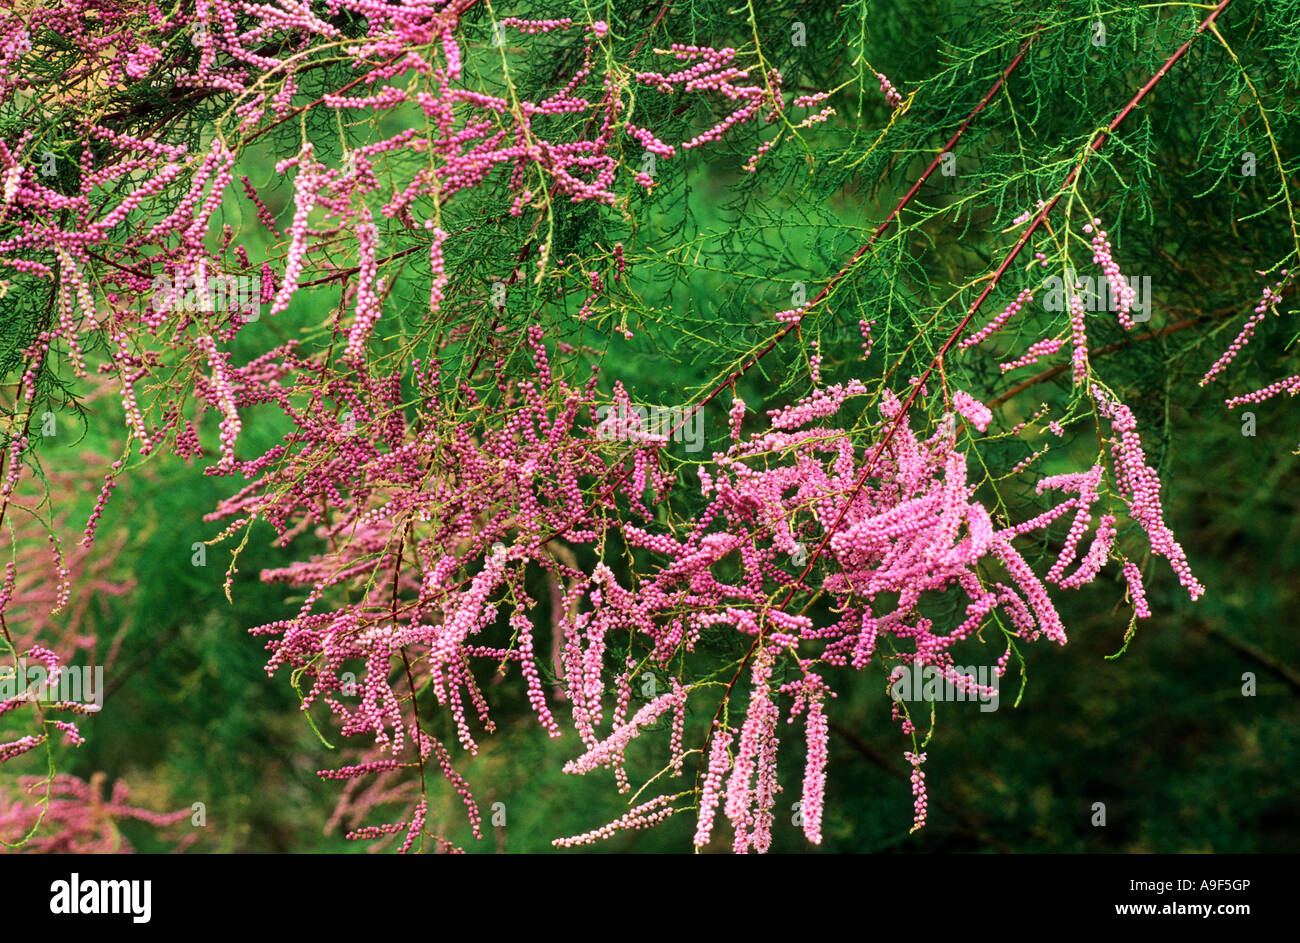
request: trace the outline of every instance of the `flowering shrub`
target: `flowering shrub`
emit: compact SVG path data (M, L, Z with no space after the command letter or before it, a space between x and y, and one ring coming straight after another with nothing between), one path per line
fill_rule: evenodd
M239 557L251 540L272 542L285 561L257 576L284 589L285 615L249 630L266 645L268 675L290 681L314 730L357 741L350 758L319 773L344 785L330 826L398 850L457 849L430 815L436 789L457 794L476 837L484 816L460 763L498 729L493 680L510 674L566 773L609 776L631 805L620 819L554 842L570 848L689 814L701 849L728 823L735 852L769 850L778 809L782 730L802 724L798 820L809 843L821 843L834 698L848 686L890 686L898 668L929 668L972 698L997 692L962 665L989 644L996 680L1023 663L1022 642L1068 640L1059 596L1090 585L1129 608L1125 644L1151 609L1159 556L1192 601L1206 592L1162 507L1158 427L1149 432L1128 395L1136 385L1100 358L1143 341L1151 304L1121 242L1109 236L1136 213L1122 179L1137 155L1156 83L1192 56L1258 103L1241 136L1272 142L1291 211L1279 139L1294 133L1292 113L1270 117L1223 27L1226 8L1118 13L1160 37L1145 84L1130 88L1133 59L1113 60L1085 88L1096 121L1012 166L994 144L1016 120L1008 94L1040 107L1049 69L1071 42L1072 14L1052 3L997 12L1003 35L912 82L868 64L876 49L826 4L806 13L823 46L810 49L782 3L723 19L711 6L550 4L533 15L472 0L145 4L78 0L0 14L0 299L6 324L0 366L9 376L0 513L13 542L0 604L6 655L63 664L89 642L45 615L130 586L71 575L110 550L98 526L120 477L171 455L226 485L195 553L228 546L225 596L240 592ZM44 423L105 386L121 406L120 448L70 549L28 485L41 473ZM20 795L0 815L42 850L108 850L117 815L168 824L69 778L45 778L47 831ZM867 238L808 204L805 192L843 199L853 181L914 180ZM1219 378L1286 294L1300 251L1293 222L1281 245L1256 246L1279 276L1203 383ZM703 233L691 227L695 161L722 168L746 231ZM906 747L918 830L928 818L924 765L934 726L900 698L886 698ZM4 764L78 728L15 696L0 714L32 713L33 730L0 743ZM994 233L958 275L925 260L947 228L976 225ZM646 391L676 398L673 427L610 433L602 416L636 417ZM1006 409L1017 394L1065 374L1063 406ZM695 278L720 296L711 313L680 304L673 280ZM703 414L715 450L706 458L680 449L677 431ZM974 195L942 192L951 160L982 164ZM51 564L9 522L20 512L49 524ZM658 358L690 377L680 385L626 367ZM1227 401L1234 407L1300 388L1295 376ZM762 288L721 294L719 259ZM1222 158L1207 142L1223 116L1213 111L1196 130L1203 159ZM826 51L839 30L859 46L851 65ZM1049 276L1064 288L1065 304L1039 303ZM1008 388L1001 377L1036 365L1046 371Z

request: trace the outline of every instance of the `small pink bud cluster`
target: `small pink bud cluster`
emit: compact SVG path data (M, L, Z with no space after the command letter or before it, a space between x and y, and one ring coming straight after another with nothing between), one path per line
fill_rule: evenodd
M595 304L603 292L604 288L603 282L598 273L594 271L589 274L589 282L591 290L577 316L579 321L586 322L589 318Z
M1130 561L1124 561L1123 569L1136 618L1148 618L1151 614L1146 598L1140 571L1136 564Z
M1082 297L1077 293L1072 293L1070 299L1070 314L1072 349L1072 380L1077 385L1082 385L1087 381L1089 367L1087 338L1085 324L1086 309Z
M573 26L574 22L571 18L553 19L526 19L514 17L506 17L500 20L500 26L513 28L529 35L567 29Z
M380 288L377 278L378 267L376 258L379 236L369 209L363 205L356 226L356 233L358 249L358 267L355 297L355 318L348 337L344 358L357 363L362 362L368 339L381 313Z
M791 709L789 720L791 724L802 708L805 715L806 737L806 757L800 811L805 836L811 844L821 845L829 739L829 721L825 713L823 702L825 697L832 694L818 676L809 675L806 680L795 682L796 700Z
M1027 210L1022 213L1013 219L1013 226L1018 226L1029 222L1036 213L1031 210ZM1046 204L1044 200L1040 199L1036 203L1036 208L1040 213ZM1036 253L1036 257L1041 260L1046 257L1041 253Z
M1107 232L1101 229L1101 219L1094 218L1090 223L1083 226L1084 233L1092 233L1093 261L1101 267L1109 285L1110 295L1115 304L1117 317L1123 327L1127 330L1132 330L1135 326L1130 313L1136 298L1136 292L1124 276L1112 255L1112 248Z
M426 221L426 229L432 229L432 240L430 244L429 256L431 273L430 290L430 316L436 315L440 311L441 305L445 297L445 291L447 283L447 275L443 250L443 245L448 235L444 230L430 225L432 221Z
M959 390L953 394L953 406L956 411L980 432L986 431L992 419L992 413L987 407L965 391Z
M1053 338L1047 338L1034 343L1021 358L999 364L1000 369L1005 373L1015 369L1034 364L1043 357L1048 356L1060 350L1064 343L1063 339Z
M869 321L865 319L859 319L859 327L860 333L863 339L861 346L863 351L862 356L864 360L869 357L873 346L873 339L871 330L875 323L874 320Z
M609 838L620 831L629 830L633 831L652 827L667 819L677 811L671 807L671 797L659 796L634 808L620 818L597 829L575 836L557 839L552 842L553 846L565 848L592 844Z
M743 854L751 850L763 853L770 848L773 806L780 788L776 779L777 740L776 731L779 711L771 697L770 685L773 657L769 649L762 645L753 661L751 699L740 734L737 752L728 782L724 810L734 829L733 851Z
M885 97L887 102L891 107L896 109L902 106L903 102L903 98L884 73L877 73L876 77L879 81L880 85L880 90Z
M1265 317L1268 311L1282 300L1281 290L1288 279L1288 273L1283 269L1284 278L1272 287L1265 287L1251 317L1246 322L1236 337L1227 349L1200 380L1200 385L1203 386L1214 380L1236 357L1249 342L1255 330Z
M210 336L202 336L194 340L197 349L205 354L212 374L204 392L209 401L215 403L222 416L220 427L220 446L221 456L218 468L222 473L233 472L235 463L234 450L242 425L240 420L234 387L229 370L229 354L218 351L215 340Z
M696 848L703 848L709 843L717 808L721 799L723 778L732 765L729 750L735 734L731 730L720 729L715 726L712 732L707 772L703 782L699 799L699 809L696 832L693 841Z
M105 476L105 480L83 533L82 546L89 547L93 542L98 522L117 482L115 477L122 467L121 460L113 462L111 472Z
M912 766L911 780L914 799L914 822L912 831L920 830L926 824L928 808L925 774L921 767L926 758L926 754L917 752L906 752L905 757Z
M958 348L964 350L981 342L1002 328L1009 319L1019 314L1023 307L1033 301L1033 294L1031 289L1023 289L1017 296L1004 310L985 326L958 343Z
M1300 375L1294 375L1274 382L1256 391L1227 399L1224 403L1230 408L1234 408L1239 405L1263 402L1275 395L1285 392L1292 396L1300 391Z
M746 404L740 397L734 397L729 412L729 422L731 437L733 441L739 441L741 436L741 431L746 411Z

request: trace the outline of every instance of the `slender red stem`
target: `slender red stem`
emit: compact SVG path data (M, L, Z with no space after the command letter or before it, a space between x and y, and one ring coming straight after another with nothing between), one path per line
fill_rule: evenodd
M867 240L823 287L807 306L811 308L826 298L830 293L849 273L897 218L941 163L945 153L950 153L976 116L980 114L1001 88L1006 80L1022 61L1030 46L1041 32L1041 27L1023 43L1019 51L917 179ZM751 369L778 345L783 338L798 328L796 320L781 329L762 350L715 388L686 414L670 434L676 433L699 410Z
M1069 173L1054 196L1038 213L992 276L966 314L936 353L930 364L916 381L886 433L868 460L834 522L826 532L798 578L801 583L808 575L846 515L853 502L864 486L877 460L907 416L908 410L926 381L970 323L976 313L1033 234L1078 177L1089 155L1096 152L1123 121L1190 48L1191 43L1205 31L1232 0L1222 0L1197 28L1192 36L1177 49L1121 110L1105 129L1093 139L1082 158ZM784 609L794 597L795 591L792 587L779 608Z

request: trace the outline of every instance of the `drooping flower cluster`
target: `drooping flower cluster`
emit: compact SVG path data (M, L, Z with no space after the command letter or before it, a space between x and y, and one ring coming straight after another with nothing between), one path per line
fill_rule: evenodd
M1106 231L1101 228L1101 219L1094 218L1091 222L1083 226L1084 232L1092 234L1093 257L1092 261L1101 268L1109 286L1109 297L1114 304L1117 318L1125 330L1132 330L1135 326L1131 316L1131 311L1136 298L1136 292L1122 273L1118 264L1112 256L1112 247Z
M1165 558L1192 599L1196 599L1205 592L1204 587L1192 574L1183 549L1165 522L1159 495L1161 484L1156 471L1147 464L1137 429L1137 422L1129 408L1100 389L1094 389L1094 395L1101 415L1109 420L1113 436L1111 449L1115 468L1115 480L1120 495L1127 503L1130 517L1141 526L1148 536L1152 552Z
M384 437L373 441L338 422L328 401L319 398L302 418L292 459L271 469L262 459L240 465L245 474L262 476L212 516L234 519L229 531L257 518L271 521L286 541L310 526L337 549L262 575L265 580L310 587L297 616L256 628L255 634L271 638L268 673L289 666L311 678L303 709L325 705L338 717L344 735L370 735L390 757L414 748L418 765L433 756L450 772L443 743L428 735L408 709L410 683L429 684L438 705L451 714L462 748L477 751L477 727L494 729L472 661L519 666L539 722L555 736L560 734L543 687L540 663L525 572L530 565L544 567L558 586L580 575L565 559L562 543L588 543L604 530L603 518L620 495L635 507L647 492L660 499L669 484L652 455L663 444L654 439L630 450L598 433L594 377L583 390L553 379L539 327L531 329L535 375L505 392L512 409L500 428L476 429L464 423L412 438L402 424L386 424ZM365 391L334 379L329 391L332 400L358 402L354 427L374 428L379 415L394 408L400 389L393 376ZM421 373L423 404L431 429L441 407L436 365ZM325 612L314 611L335 587L361 587L354 603ZM575 705L583 703L583 665L571 664L567 672ZM332 510L306 498L313 481L330 489ZM381 768L364 763L336 779L367 775ZM599 657L590 666L590 683L603 684ZM595 498L582 482L608 482ZM292 350L284 350L283 370L294 365Z
M721 629L736 633L750 645L750 702L740 726L714 726L709 733L695 844L707 845L720 806L733 827L735 851L766 850L776 793L777 710L773 662L786 656L799 678L782 688L797 698L790 714L805 711L808 736L802 807L808 839L819 841L825 767L827 671L840 667L866 668L882 659L935 668L973 694L988 687L957 668L952 649L975 634L996 608L1005 614L1015 637L1066 642L1065 628L1047 589L1014 544L1074 509L1076 517L1047 581L1069 590L1094 581L1114 549L1115 518L1103 514L1087 554L1069 576L1099 494L1102 467L1041 480L1038 491L1059 490L1073 495L1027 522L999 527L973 495L951 418L922 440L901 419L901 402L886 392L881 406L881 448L861 488L865 461L846 430L821 424L865 388L854 381L818 391L788 408L768 412L769 427L715 456L714 470L700 470L703 495L712 499L688 535L672 538L630 526L623 529L626 539L665 558L661 568L624 590L603 567L589 582L588 608L571 621L589 660L614 632L632 631L646 640L649 661L665 666ZM585 773L599 762L622 756L649 720L667 708L667 695L593 745L591 717L600 715L599 689L589 684L575 690L570 680L570 699L589 751L568 770ZM1142 463L1137 441L1121 439L1133 511L1195 598L1201 591L1150 501L1159 483ZM948 593L964 600L965 614L956 626L942 626L921 614L921 597ZM817 591L829 594L836 617L825 625L773 603ZM955 397L962 415L980 431L992 418L984 405L960 390ZM825 548L824 567L792 575L789 561L803 546ZM925 824L924 786L918 786L916 827ZM1006 574L1005 581L986 576L991 564ZM1126 419L1119 418L1121 434L1132 435ZM1003 673L1010 647L997 664ZM905 733L912 722L899 714Z

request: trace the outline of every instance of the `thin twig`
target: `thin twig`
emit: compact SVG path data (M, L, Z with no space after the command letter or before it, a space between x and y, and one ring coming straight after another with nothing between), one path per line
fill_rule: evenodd
M962 827L962 831L984 844L991 846L1000 853L1009 854L1014 850L988 832L979 818L959 806L939 796L935 801L938 806L956 818ZM855 732L831 719L828 723L829 729L841 737L861 755L891 775L904 780L910 780L910 773L900 769Z

